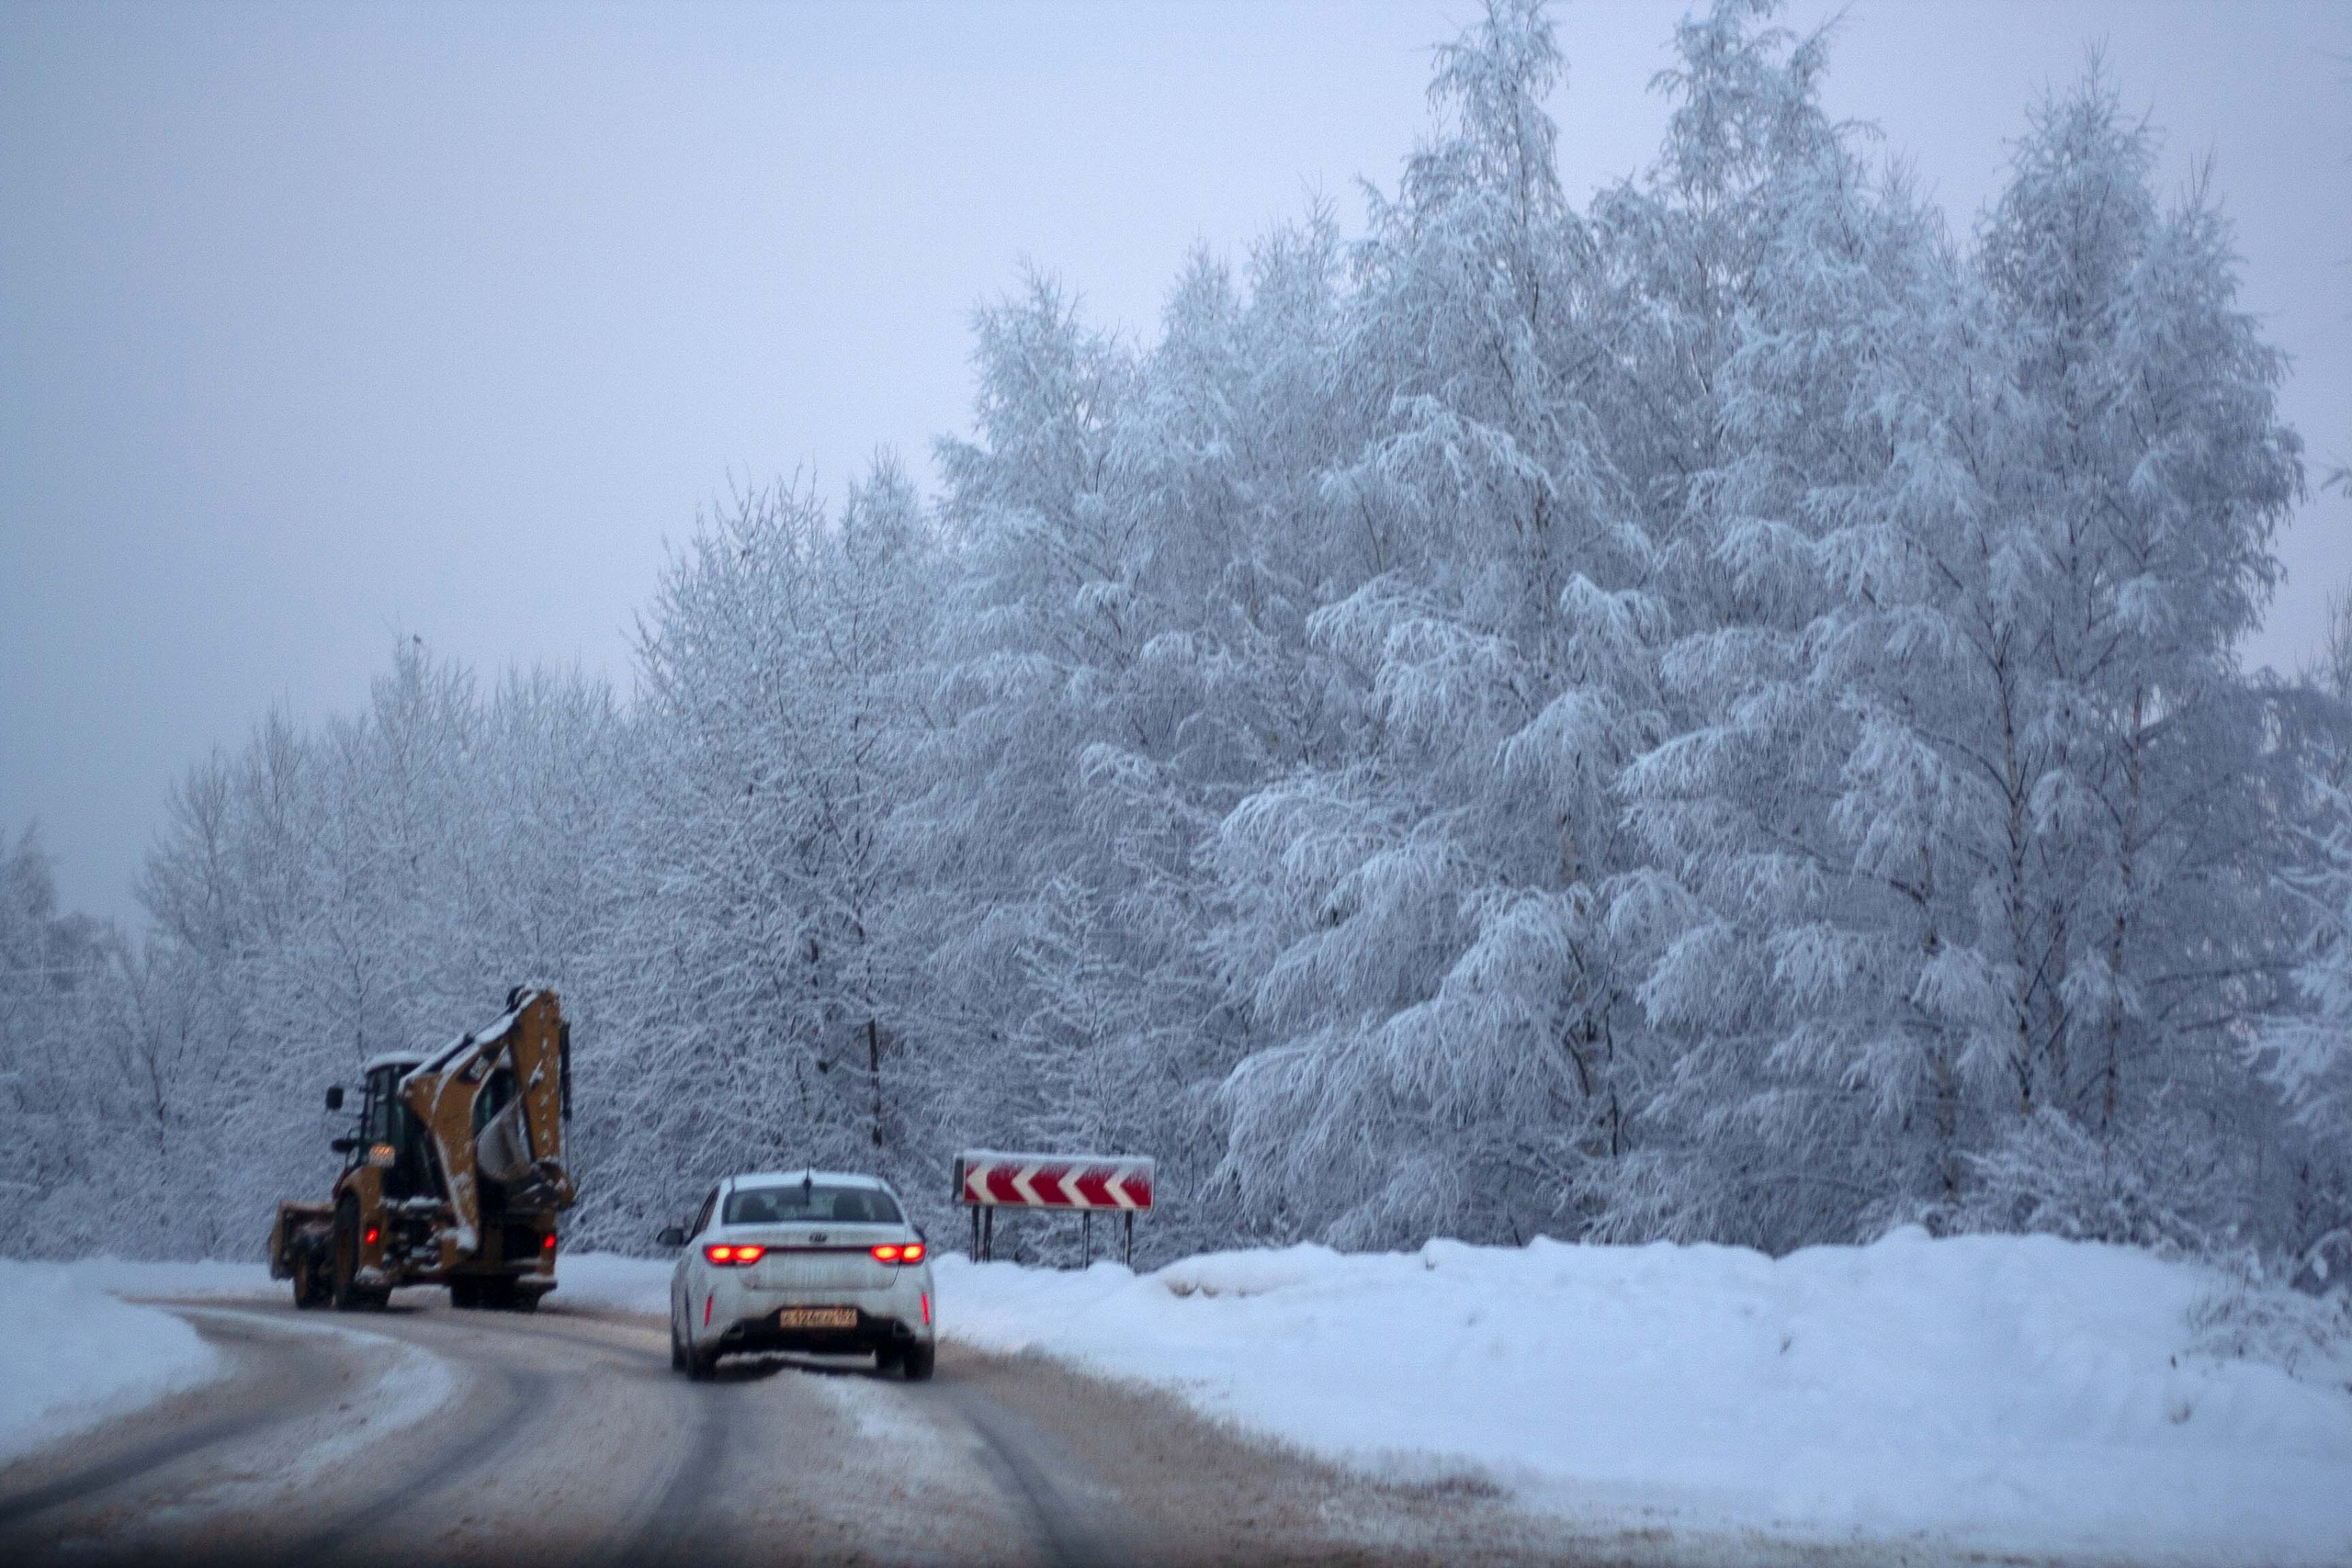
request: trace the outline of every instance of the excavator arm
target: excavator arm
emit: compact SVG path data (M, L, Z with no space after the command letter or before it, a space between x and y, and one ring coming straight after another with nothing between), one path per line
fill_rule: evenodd
M481 1247L483 1179L502 1183L511 1201L560 1209L571 1206L577 1192L562 1164L562 1115L568 1108L569 1035L555 992L517 988L502 1018L482 1030L467 1033L402 1077L399 1095L427 1132L446 1180L454 1223L447 1240L458 1254L470 1255Z

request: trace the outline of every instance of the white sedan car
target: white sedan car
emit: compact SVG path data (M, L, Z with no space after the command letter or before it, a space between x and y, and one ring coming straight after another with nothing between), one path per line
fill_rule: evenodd
M692 1226L665 1228L662 1242L687 1248L674 1268L671 1295L673 1366L697 1379L707 1377L724 1353L774 1350L847 1354L872 1352L881 1371L899 1370L911 1382L929 1378L933 1371L935 1299L926 1242L888 1184L871 1176L805 1170L733 1176L719 1182L705 1199Z

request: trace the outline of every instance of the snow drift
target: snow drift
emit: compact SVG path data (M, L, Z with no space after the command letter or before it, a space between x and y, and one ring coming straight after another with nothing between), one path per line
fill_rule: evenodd
M220 1359L187 1324L165 1312L120 1301L110 1291L142 1287L142 1278L185 1266L151 1267L107 1262L62 1265L0 1259L0 1461L5 1461L132 1407L208 1381L224 1371ZM192 1266L190 1277L204 1275L207 1266Z
M1040 1350L1099 1372L1156 1383L1239 1426L1380 1472L1483 1472L1531 1505L1592 1521L1842 1541L1917 1538L1987 1550L2269 1562L2352 1560L2352 1366L2306 1363L2301 1381L2275 1366L2199 1354L2188 1314L2224 1283L2213 1271L2120 1248L2014 1236L1931 1240L1915 1230L1867 1247L1819 1247L1775 1259L1751 1250L1703 1246L1475 1247L1439 1240L1412 1254L1340 1255L1317 1247L1202 1256L1139 1278L1107 1263L1080 1275L940 1260L942 1331L998 1351Z

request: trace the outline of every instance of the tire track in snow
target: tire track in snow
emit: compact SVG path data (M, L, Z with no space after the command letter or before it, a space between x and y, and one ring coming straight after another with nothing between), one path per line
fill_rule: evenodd
M1110 1568L1135 1561L1134 1552L1107 1528L1099 1509L1077 1501L1072 1470L1050 1438L1032 1422L976 1389L943 1380L933 1384L982 1441L982 1457L1008 1494L1021 1504L1054 1568Z
M469 1365L466 1371L499 1390L494 1410L462 1439L445 1446L432 1461L373 1497L358 1508L298 1543L284 1554L289 1562L311 1562L349 1543L368 1530L395 1518L411 1504L464 1474L484 1467L487 1461L523 1437L532 1414L550 1402L556 1380L546 1372L531 1368L495 1366L486 1370Z
M296 1417L299 1413L261 1412L216 1421L136 1447L109 1460L30 1491L0 1501L0 1530L52 1508L91 1497L220 1443L228 1442Z
M343 1391L327 1373L335 1363L314 1340L263 1327L238 1314L209 1311L188 1316L192 1325L206 1341L226 1348L248 1370L229 1379L225 1397L236 1404L259 1402L259 1407L219 1417L137 1444L59 1478L0 1500L0 1532L53 1508L91 1498L215 1447L315 1415ZM172 1401L161 1411L141 1412L131 1420L167 1416ZM225 1392L216 1386L201 1395L209 1402L222 1400ZM269 1352L290 1357L295 1365L271 1362Z
M723 1388L700 1388L694 1437L664 1486L650 1517L620 1561L660 1564L700 1558L698 1547L709 1529L710 1514L707 1505L717 1487L720 1469L729 1450L729 1415L733 1407L734 1391Z

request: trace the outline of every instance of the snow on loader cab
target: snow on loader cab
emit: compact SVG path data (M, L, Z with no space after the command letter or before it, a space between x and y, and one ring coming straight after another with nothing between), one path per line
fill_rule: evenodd
M571 1115L569 1031L554 992L516 987L499 1020L435 1053L388 1054L367 1064L357 1133L330 1145L347 1159L327 1203L281 1201L268 1244L272 1278L292 1280L297 1306L380 1307L397 1285L447 1284L454 1306L531 1311L555 1284L556 1217L577 1195L561 1162L563 1123ZM327 1109L341 1111L345 1097L340 1084L327 1089Z

